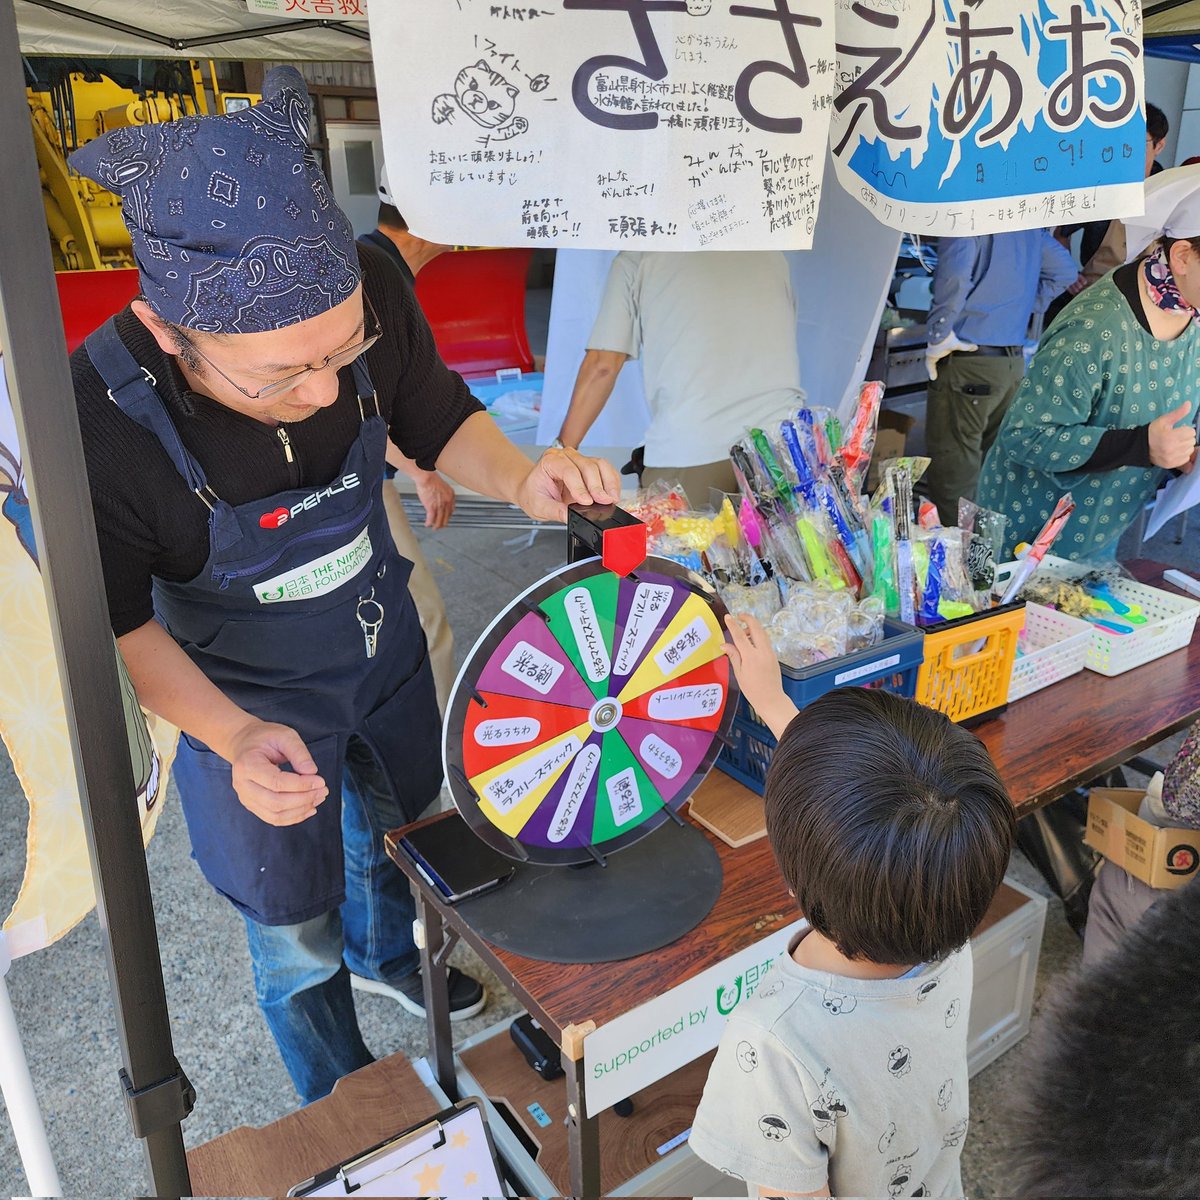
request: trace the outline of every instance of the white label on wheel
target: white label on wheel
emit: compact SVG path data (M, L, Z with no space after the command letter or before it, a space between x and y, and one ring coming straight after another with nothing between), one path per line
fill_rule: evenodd
M572 734L563 741L529 757L502 775L494 779L483 788L483 796L502 814L507 814L537 787L545 782L578 752L582 745L581 739Z
M656 655L655 660L663 674L671 674L678 670L679 666L712 639L711 631L702 617L697 617L687 626L662 650Z
M587 588L579 587L568 593L565 600L565 609L571 625L587 678L595 684L608 678L610 671L610 660L598 622L591 592Z
M708 684L664 689L651 696L647 708L650 719L667 720L684 720L709 717L719 710L725 692L721 684Z
M501 665L501 671L521 682L544 696L551 691L565 669L563 664L530 644L522 640L515 645Z
M588 745L578 756L570 769L565 787L549 827L548 836L551 843L561 843L572 831L590 784L601 762L601 752L598 746Z
M637 586L624 629L615 664L615 672L619 675L629 675L640 659L673 595L673 590L668 586L642 583Z
M615 824L619 827L628 824L641 816L643 809L635 772L631 767L607 780L607 790Z
M491 746L529 743L536 740L541 730L540 720L530 717L487 720L479 723L474 730L474 741L481 746Z
M642 760L667 779L673 779L679 774L683 764L681 755L671 746L655 735L648 735L643 740L640 748Z

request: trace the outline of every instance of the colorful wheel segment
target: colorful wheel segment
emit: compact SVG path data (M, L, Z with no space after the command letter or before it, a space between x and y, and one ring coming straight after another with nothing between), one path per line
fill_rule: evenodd
M461 670L449 708L443 745L446 774L458 808L480 837L507 855L526 861L554 864L586 862L629 845L670 819L712 766L736 709L736 686L722 650L724 610L712 589L699 577L672 562L651 558L629 578L615 576L594 559L568 566L540 581L499 615L477 643Z

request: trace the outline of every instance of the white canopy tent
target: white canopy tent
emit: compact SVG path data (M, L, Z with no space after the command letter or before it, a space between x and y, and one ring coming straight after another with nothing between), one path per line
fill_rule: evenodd
M30 55L113 57L185 57L287 60L370 60L370 42L365 22L276 20L248 13L244 0L139 0L135 5L126 0L12 0L17 22L20 53Z

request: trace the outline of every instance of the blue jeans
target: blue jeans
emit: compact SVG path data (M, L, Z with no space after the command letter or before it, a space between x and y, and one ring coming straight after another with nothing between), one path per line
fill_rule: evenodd
M359 1030L351 992L350 973L393 984L419 968L419 954L411 936L416 907L404 876L389 859L384 848L384 833L406 822L368 746L360 739L352 736L346 754L342 793L342 828L347 896L340 908L296 925L267 926L245 917L258 1002L303 1105L329 1094L338 1078L373 1061Z

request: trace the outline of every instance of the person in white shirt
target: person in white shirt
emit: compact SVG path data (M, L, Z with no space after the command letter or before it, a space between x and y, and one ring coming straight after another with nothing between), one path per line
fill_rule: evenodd
M728 450L747 428L783 419L804 404L796 341L796 306L786 257L779 251L756 252L621 252L614 260L558 440L560 445L577 447L608 401L621 368L629 359L640 359L651 422L640 454L634 457L643 485L659 480L681 483L694 503L703 503L711 486L732 493L736 488Z

